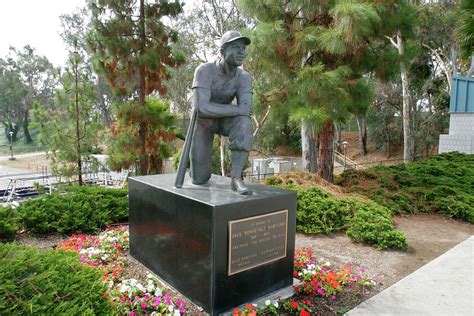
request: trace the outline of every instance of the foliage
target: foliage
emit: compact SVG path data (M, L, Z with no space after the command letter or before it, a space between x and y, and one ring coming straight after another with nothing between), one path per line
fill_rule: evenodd
M127 191L120 189L109 189L98 187L69 187L66 194L55 193L48 195L44 195L36 199L27 200L16 209L17 215L21 224L27 229L33 233L40 234L45 234L55 232L64 234L67 233L94 232L110 224L122 221L127 220L128 216L128 206Z
M129 169L146 153L145 160L146 169L145 174L161 173L163 166L163 159L170 157L170 142L175 139L176 131L175 123L176 117L169 112L170 102L160 99L148 97L143 105L139 106L133 101L116 106L117 116L117 121L112 124L109 140L110 147L108 148L109 158L108 162L110 167L114 170ZM144 142L145 152L142 151L142 141Z
M57 248L58 251L65 251L78 253L81 264L93 267L102 273L102 280L108 284L108 290L106 294L110 299L114 307L114 313L133 315L138 314L160 313L162 315L179 315L185 311L186 305L184 301L173 299L170 294L165 291L158 286L158 280L148 273L145 285L134 279L123 279L123 272L127 264L126 256L129 245L129 234L127 225L108 228L97 236L83 235L74 235L60 243Z
M461 11L457 21L455 32L455 36L461 51L461 56L467 60L474 52L474 2L472 1L466 0L461 2Z
M363 170L349 170L344 172L338 181L348 192L356 192L364 195L376 202L387 207L394 213L408 212L413 213L419 212L440 213L449 217L462 219L474 224L474 171L472 167L474 163L474 155L453 152L434 156L412 163L393 166L378 166Z
M328 193L315 186L297 186L290 184L285 187L297 193L297 206L296 225L297 231L309 234L329 233L335 231L346 230L347 235L353 240L363 242L374 246L379 249L396 249L407 250L407 245L405 235L396 229L391 217L391 212L386 208L373 202L359 199L354 197L342 199L337 199Z
M94 85L88 73L87 66L82 56L76 52L71 51L66 68L60 79L62 88L57 91L57 107L48 109L40 107L35 107L35 119L40 122L41 130L41 142L47 146L49 155L52 161L52 169L54 173L67 176L76 175L80 186L83 184L82 176L83 172L82 167L84 159L89 159L94 150L99 145L100 139L97 134L100 128L98 115L93 111L93 105L95 100ZM78 48L76 44L72 49Z
M317 315L334 314L334 310L327 305L337 306L337 300L347 294L373 287L376 283L369 279L365 273L365 268L356 269L350 263L341 267L335 267L327 260L323 258L317 259L311 248L303 248L301 249L296 249L294 259L294 277L298 279L301 283L294 287L295 293L292 297L278 302L266 301L265 306L256 308L257 315ZM249 309L255 310L255 307L248 305ZM238 310L234 315L240 315Z
M34 48L27 45L20 51L10 47L11 57L8 62L18 71L26 93L21 103L15 105L21 119L21 125L23 132L24 142L29 143L33 142L29 131L30 123L30 112L33 108L34 104L38 104L45 107L49 107L53 98L54 88L56 84L56 71L53 66L46 57L37 55Z
M23 101L27 94L26 88L21 80L21 76L13 61L0 59L0 122L5 126L5 138L10 141L9 131L13 133L11 139L14 142L17 138L17 134L20 128L22 120L21 109Z
M129 235L128 226L119 226L113 228L109 227L97 236L81 235L73 235L66 240L62 241L57 245L56 249L61 249L78 253L81 261L84 265L98 268L103 275L101 280L116 282L121 280L123 274L123 270L126 264L126 253L129 247Z
M19 228L19 222L16 213L14 209L10 207L4 207L0 206L0 240L4 239L9 240L14 239L16 232Z
M0 277L2 281L0 285L0 314L28 314L85 314L89 315L96 314L113 315L113 308L108 299L104 297L107 287L100 279L99 274L91 268L83 266L77 259L76 255L59 251L50 250L42 252L30 247L12 243L8 244L0 244Z
M107 80L115 94L128 101L123 106L124 110L118 110L118 116L122 115L117 126L112 128L112 133L118 136L120 142L134 152L128 151L126 155L121 157L111 164L116 168L125 167L137 163L137 173L144 175L160 171L162 158L166 155L167 146L162 146L161 142L164 138L169 137L168 125L160 126L156 135L150 131L155 127L146 124L154 124L165 116L159 118L143 116L147 114L156 115L164 109L163 105L157 106L145 97L157 92L162 95L166 93L166 87L164 82L170 78L169 68L178 66L184 62L184 56L170 44L178 42L177 32L166 26L162 20L167 17L176 17L182 10L181 2L175 1L169 1L150 3L143 1L133 1L93 0L88 3L92 16L92 26L87 39L88 45L93 54L93 62L95 70ZM128 137L122 133L129 127L134 134ZM111 144L113 153L118 153L117 142ZM158 136L159 140L155 139L151 140L149 136ZM159 107L160 111L156 112Z

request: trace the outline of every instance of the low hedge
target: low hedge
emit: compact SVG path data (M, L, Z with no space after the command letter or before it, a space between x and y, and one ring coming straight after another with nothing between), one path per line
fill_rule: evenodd
M10 240L14 239L16 232L19 228L19 222L15 210L9 207L5 208L0 205L0 240Z
M105 283L101 281L101 276L95 269L83 265L77 258L77 254L51 250L42 252L31 247L12 243L0 244L0 293L0 315L24 315L29 314L46 315L114 315L113 308L105 294L107 289Z
M16 214L20 224L29 231L36 234L60 233L65 234L95 232L113 223L127 221L128 217L128 205L127 190L123 189L109 189L101 187L66 187L66 194L55 193L43 196L23 202L16 210Z
M337 180L337 184L341 185L346 191L361 194L374 201L389 208L394 213L440 213L446 216L474 223L474 155L453 152L430 157L426 159L407 164L401 164L393 166L378 166L362 170L347 170Z
M404 233L396 230L390 210L373 202L353 197L344 199L337 199L328 193L314 186L297 186L289 184L290 185L283 186L297 193L297 231L304 233L313 234L323 233L328 234L333 231L345 230L347 234L351 239L372 245L379 249L394 249L407 250L407 245L406 238Z

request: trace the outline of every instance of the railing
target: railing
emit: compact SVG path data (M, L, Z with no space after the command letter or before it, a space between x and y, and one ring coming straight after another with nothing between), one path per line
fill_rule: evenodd
M334 151L334 156L333 154L334 160L334 162L340 165L344 170L349 169L356 169L358 164L354 161L348 158L347 155L344 155L336 151ZM335 164L334 168L338 168L340 166L336 166Z

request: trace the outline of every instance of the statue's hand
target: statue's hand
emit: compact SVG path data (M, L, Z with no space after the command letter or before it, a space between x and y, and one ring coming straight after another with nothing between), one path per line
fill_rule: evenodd
M243 106L239 106L239 111L240 111L239 115L251 117L253 112L251 107Z

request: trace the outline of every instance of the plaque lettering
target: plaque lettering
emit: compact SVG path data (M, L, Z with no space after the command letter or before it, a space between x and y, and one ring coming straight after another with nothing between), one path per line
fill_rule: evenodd
M288 209L267 214L230 221L229 222L229 247L228 270L228 275L232 275L259 266L275 261L282 258L286 257L287 249Z

